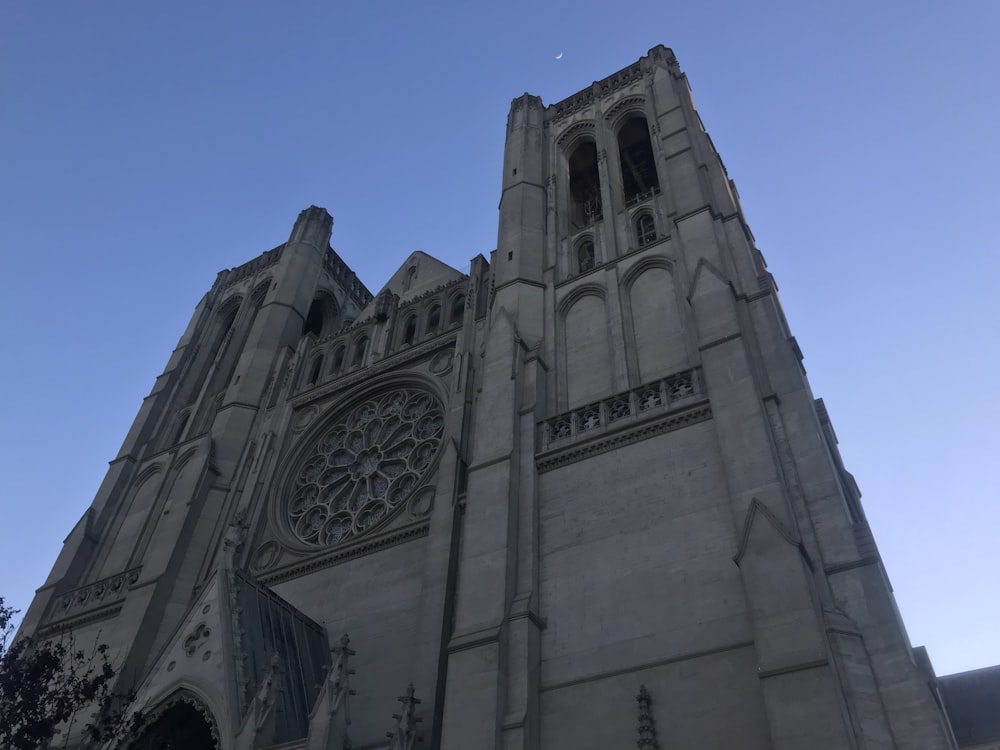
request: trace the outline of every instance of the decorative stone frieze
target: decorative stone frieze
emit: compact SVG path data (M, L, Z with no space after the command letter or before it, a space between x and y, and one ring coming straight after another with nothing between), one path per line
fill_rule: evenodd
M53 622L76 617L116 603L124 599L128 589L137 582L141 571L141 566L102 579L64 593L55 599L49 613L48 621Z

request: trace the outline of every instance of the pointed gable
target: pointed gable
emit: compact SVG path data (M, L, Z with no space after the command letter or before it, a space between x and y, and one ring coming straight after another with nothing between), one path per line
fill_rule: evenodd
M261 734L258 714L274 715L267 728L265 744L293 741L307 736L309 718L330 661L326 631L245 571L220 567L202 590L158 658L139 691L135 706L154 707L182 687L200 696L218 719L228 718L233 722L226 730L240 736ZM268 691L277 663L280 667L281 682ZM257 706L264 700L268 706Z
M401 304L430 291L466 277L465 274L421 251L414 251L392 276L375 297L376 299L387 291L398 296ZM358 317L360 321L374 314L376 301L372 301Z

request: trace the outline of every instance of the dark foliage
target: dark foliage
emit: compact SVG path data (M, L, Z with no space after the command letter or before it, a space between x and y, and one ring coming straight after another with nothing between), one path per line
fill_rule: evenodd
M31 750L47 746L59 732L67 742L76 722L83 720L83 736L95 744L121 739L140 720L136 714L127 722L123 720L134 696L114 693L115 670L110 662L107 645L99 644L90 649L79 649L71 633L52 640L38 640L24 636L12 640L14 631L12 620L16 611L6 606L0 596L0 747L12 750Z

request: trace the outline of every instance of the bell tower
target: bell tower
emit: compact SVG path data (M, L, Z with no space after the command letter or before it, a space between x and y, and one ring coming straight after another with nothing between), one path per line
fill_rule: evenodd
M741 211L736 191L695 109L688 82L670 49L656 47L640 60L551 106L528 94L514 99L508 117L498 240L478 388L490 400L474 406L463 533L443 728L443 747L599 747L623 741L633 723L635 695L643 696L646 714L678 746L780 748L949 747L948 730L902 628L851 477L842 466L825 407L812 395L769 272Z

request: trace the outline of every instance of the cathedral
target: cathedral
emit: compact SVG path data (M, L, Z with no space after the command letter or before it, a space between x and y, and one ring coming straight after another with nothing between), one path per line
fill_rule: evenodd
M216 277L149 393L91 505L77 522L25 618L24 631L106 642L146 721L129 745L137 749L432 750L561 750L620 747L766 750L956 747L927 654L909 644L853 478L841 462L831 418L810 389L771 275L742 214L738 196L694 106L687 78L669 49L662 47L554 105L527 94L513 100L507 121L496 249L461 271L414 251L378 291L369 291L330 243L334 219L321 207L302 210L285 242Z

